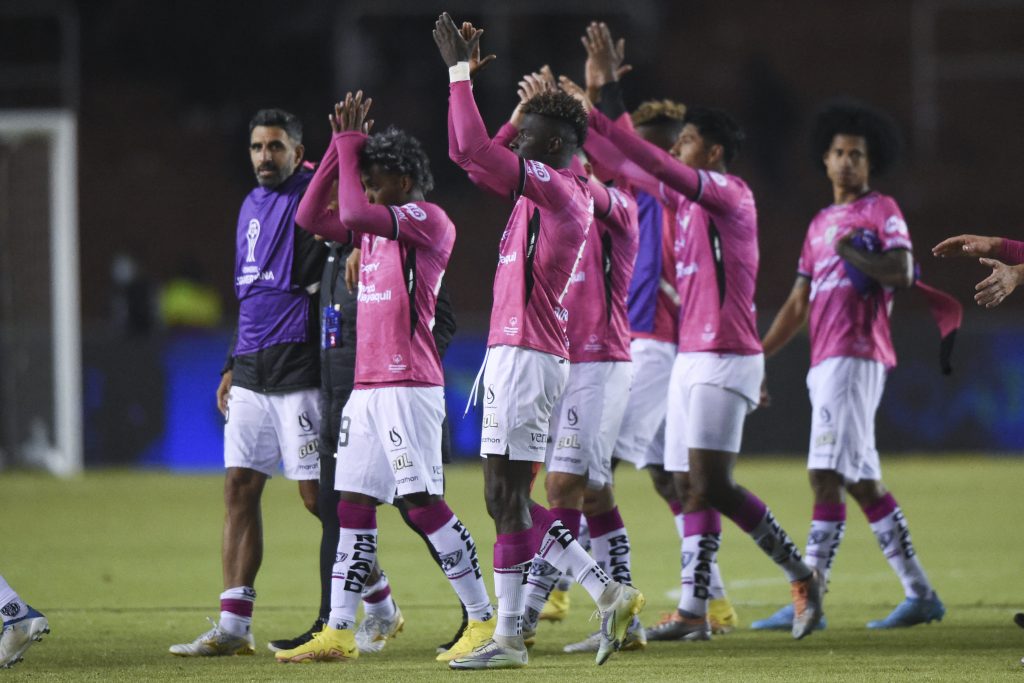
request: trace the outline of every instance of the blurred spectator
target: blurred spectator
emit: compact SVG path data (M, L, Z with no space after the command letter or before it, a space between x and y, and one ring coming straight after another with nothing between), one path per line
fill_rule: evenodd
M168 329L177 328L208 329L220 326L222 315L222 301L216 289L211 286L199 261L191 256L184 256L179 262L174 275L162 288L159 294L159 315L163 326Z
M127 337L147 336L153 331L155 315L153 301L153 289L149 280L142 274L135 258L128 253L119 252L114 255L111 264L111 275L113 286L111 301L111 319L114 330L121 332Z

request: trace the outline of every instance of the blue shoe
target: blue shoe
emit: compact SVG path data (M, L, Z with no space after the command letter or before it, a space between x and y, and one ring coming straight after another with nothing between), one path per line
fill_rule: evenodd
M885 629L910 627L922 623L929 623L933 621L941 621L946 611L943 604L936 594L929 598L907 598L901 603L883 620L872 621L867 624L868 629Z
M791 630L794 610L792 604L788 604L777 611L768 618L752 622L751 629L756 630ZM823 614L815 630L824 630L826 627L826 620Z

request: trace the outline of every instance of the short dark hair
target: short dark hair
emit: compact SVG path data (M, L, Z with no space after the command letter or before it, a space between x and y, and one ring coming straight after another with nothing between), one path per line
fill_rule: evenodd
M294 115L281 109L271 108L259 110L250 120L249 129L250 135L256 126L275 127L282 128L297 145L302 142L303 129L301 121Z
M899 156L902 142L898 127L888 115L861 102L848 98L840 98L828 102L820 108L815 117L811 137L811 150L815 163L820 165L821 160L831 147L836 135L847 135L863 137L866 143L869 165L873 174L880 175L890 169Z
M410 176L417 188L425 194L433 189L434 181L430 168L429 159L421 144L416 138L401 130L390 126L385 132L372 135L368 137L360 153L359 162L361 168L368 171L371 166L376 165L385 173Z
M588 127L587 120L587 114L580 102L566 93L561 91L545 92L536 95L522 105L522 114L533 114L557 120L571 128L576 137L577 146L582 147L585 141Z
M733 118L723 111L717 109L702 107L690 107L686 111L683 121L684 125L690 124L694 126L705 141L722 146L724 163L729 164L737 157L745 137L743 131Z

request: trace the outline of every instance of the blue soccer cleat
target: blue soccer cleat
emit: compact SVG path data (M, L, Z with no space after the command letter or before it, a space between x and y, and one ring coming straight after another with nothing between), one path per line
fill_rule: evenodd
M904 628L923 623L929 623L933 621L941 621L945 614L946 610L943 604L935 593L931 598L907 598L901 603L884 619L868 622L867 629L878 629Z
M781 608L773 614L765 619L757 620L751 623L751 629L756 630L791 630L792 626L793 614L794 609L792 604L788 604ZM823 614L815 630L825 630L827 624Z

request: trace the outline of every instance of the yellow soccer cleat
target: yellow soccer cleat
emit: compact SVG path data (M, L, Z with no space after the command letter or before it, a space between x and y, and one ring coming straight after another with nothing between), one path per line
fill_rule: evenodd
M568 616L570 605L570 596L568 590L563 591L556 588L551 593L546 604L540 613L539 618L542 621L561 622Z
M739 625L739 621L737 613L728 598L710 599L708 606L708 619L710 624L711 632L716 635L721 635L729 633L736 629Z
M276 660L281 663L328 662L348 661L359 657L359 651L356 645L354 632L349 629L336 629L325 625L321 631L313 635L311 640L293 649L280 651L275 654Z
M486 621L469 620L462 637L448 650L437 655L436 661L449 662L467 655L477 648L482 646L492 639L497 621L496 612L492 618Z

